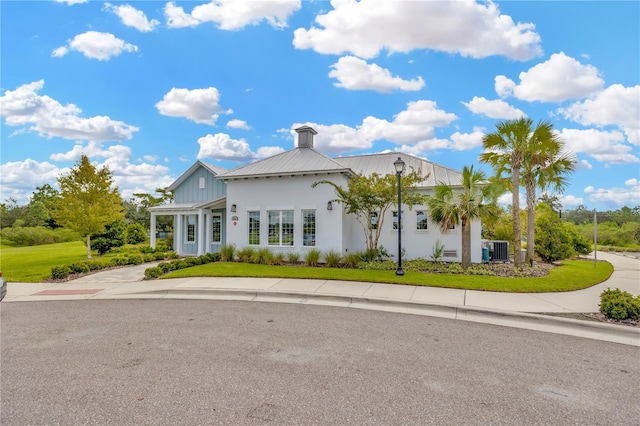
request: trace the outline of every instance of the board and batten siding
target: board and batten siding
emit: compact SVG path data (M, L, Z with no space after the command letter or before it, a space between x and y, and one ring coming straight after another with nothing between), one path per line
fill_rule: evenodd
M226 195L226 183L216 179L212 172L201 166L184 180L174 192L174 203L197 203L215 199ZM204 179L204 188L201 188L201 179Z

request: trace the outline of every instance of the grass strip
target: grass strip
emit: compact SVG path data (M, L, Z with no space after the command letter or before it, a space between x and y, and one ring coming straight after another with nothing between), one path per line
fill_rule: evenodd
M531 278L527 277L517 278L452 274L429 273L406 271L404 276L396 276L394 271L388 271L296 266L275 266L233 262L217 262L174 271L162 276L161 278L210 277L294 278L372 282L379 283L400 284L502 292L531 293L572 291L586 288L602 282L609 278L613 271L613 266L608 262L597 262L594 267L593 261L579 260L568 260L551 270L548 276Z
M86 246L80 241L61 243L43 245L22 247L13 247L3 246L0 252L0 269L5 279L10 282L41 282L51 276L51 267L56 266L67 265L79 261L86 260Z

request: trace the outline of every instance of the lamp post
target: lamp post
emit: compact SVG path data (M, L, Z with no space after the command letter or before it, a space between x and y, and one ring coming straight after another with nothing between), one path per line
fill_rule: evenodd
M398 231L398 266L396 271L396 275L401 276L405 274L402 268L402 256L401 233L401 177L405 169L405 162L399 157L394 163L397 176L398 196L398 210L397 215L398 219L398 223L397 227Z

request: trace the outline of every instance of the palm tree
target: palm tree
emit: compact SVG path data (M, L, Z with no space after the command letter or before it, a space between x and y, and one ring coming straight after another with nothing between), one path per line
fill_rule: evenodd
M466 269L471 263L471 221L481 219L479 218L495 205L484 202L493 199L493 186L488 184L484 173L471 167L464 166L462 173L461 191L456 191L454 187L441 182L435 187L435 195L428 198L427 203L430 209L431 220L440 224L440 230L445 231L453 225L461 223L462 233L462 267Z
M520 175L524 159L529 146L529 137L532 132L533 120L523 117L516 120L508 120L497 124L495 132L485 135L483 139L483 147L485 151L480 157L480 161L491 165L499 178L506 174L511 176L511 182L508 186L512 193L513 244L514 252L514 263L516 267L522 267L521 248L521 229L519 195Z

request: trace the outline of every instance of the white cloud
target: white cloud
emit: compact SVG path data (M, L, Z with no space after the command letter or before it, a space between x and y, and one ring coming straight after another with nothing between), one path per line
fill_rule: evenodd
M285 151L282 147L276 146L265 146L263 147L259 147L256 153L255 157L258 158L265 158L273 156L281 153Z
M560 201L563 208L564 209L568 209L577 207L581 205L584 205L584 198L580 197L576 197L572 195L562 195L564 196L560 196Z
M213 86L208 88L190 90L183 88L173 88L155 105L159 112L163 115L175 117L183 117L198 123L214 125L217 120L220 113L231 113L231 110L224 111L218 103L220 96L219 91Z
M233 128L246 130L250 130L251 128L247 123L246 121L238 119L233 119L228 121L226 126L230 128Z
M11 197L15 198L20 204L27 203L31 195L35 188L46 183L51 183L55 182L60 173L68 172L67 168L61 169L54 165L48 162L38 162L28 157L25 161L10 162L0 165L0 191L4 199Z
M469 102L461 102L473 113L483 115L490 118L497 119L517 119L521 117L526 117L526 114L521 110L510 105L506 102L501 100L487 100L486 98L474 96L474 98Z
M120 121L115 121L106 116L97 116L86 118L80 118L81 109L73 104L63 105L46 95L41 96L36 93L44 87L44 79L17 87L14 91L7 90L0 99L0 113L5 119L5 124L9 126L29 126L25 130L34 131L44 137L59 137L72 140L82 140L102 142L107 141L118 141L131 139L134 133L140 129Z
M614 84L590 98L582 102L578 102L565 109L558 110L567 118L584 125L609 126L615 126L624 131L629 142L635 145L640 145L640 85L625 87L619 84Z
M565 141L567 150L577 154L584 153L603 163L619 164L640 163L640 158L631 153L632 147L623 143L624 141L624 136L621 132L615 131L610 132L593 129L582 130L566 128L559 132L560 137Z
M194 7L190 14L186 13L182 7L178 7L172 2L166 3L165 10L168 26L174 28L193 26L206 22L211 22L217 25L221 30L239 30L248 25L256 25L264 20L274 27L279 28L285 28L290 15L301 8L301 0L263 0L259 1L251 0L214 0L210 2Z
M117 5L115 6L109 3L105 3L105 9L117 15L121 20L124 25L134 28L142 32L148 32L153 30L160 22L154 19L148 21L148 19L143 11L139 10L128 4Z
M424 87L424 80L420 76L411 80L405 80L399 77L393 76L389 70L381 67L376 64L369 64L364 60L351 56L344 56L339 59L337 63L333 64L328 77L339 80L333 85L352 90L372 90L380 92L390 92L394 90L411 91L417 91Z
M513 95L513 91L516 85L514 82L503 75L499 75L494 78L495 84L495 90L499 97L504 98L509 97Z
M200 21L184 11L183 7L176 6L173 2L169 2L165 4L165 9L164 11L167 22L167 26L171 28L176 28L193 27L199 25Z
M588 194L589 201L603 203L611 207L616 208L627 206L637 206L640 199L640 182L634 178L625 181L625 187L623 188L616 187L612 188L596 188L592 186L588 186L583 191Z
M601 90L605 81L600 77L597 69L590 65L584 65L561 52L551 55L550 59L534 66L527 71L519 74L520 84L516 85L501 76L496 77L496 91L502 96L512 90L515 97L531 102L535 101L550 102L560 102L570 99L582 98L597 91Z
M208 134L204 137L198 138L198 144L201 146L197 156L198 159L209 158L234 161L239 162L246 162L254 159L254 154L245 139L232 139L229 135L222 133L218 133L214 135Z
M407 52L417 49L428 49L460 54L467 57L482 58L493 55L503 55L516 60L528 60L541 54L540 37L534 30L535 26L530 23L514 23L510 16L501 14L497 6L493 2L479 3L473 0L463 0L454 2L366 0L332 0L333 10L317 16L315 20L317 25L309 29L299 28L294 31L293 45L299 49L311 49L324 54L342 54L348 52L362 58L374 58L384 49L390 52Z
M65 3L68 5L72 5L86 3L90 0L55 0L56 2L61 3Z
M411 145L402 145L399 150L401 152L416 156L424 156L427 152L439 149L446 149L450 145L449 141L445 139L440 139L434 137L429 139L423 140L415 144Z
M484 138L484 133L482 129L475 127L472 133L465 133L455 132L451 137L451 141L454 143L450 146L455 150L461 151L464 150L470 150L482 146L483 136Z
M73 40L69 41L68 46L59 47L53 50L52 56L57 57L65 56L69 49L80 52L89 58L104 61L109 60L111 57L120 55L123 52L138 52L138 47L114 36L113 34L93 31L89 31L84 33L76 35Z
M442 148L447 147L448 141L434 138L434 128L445 126L458 117L454 114L438 109L435 102L427 100L421 100L408 103L407 108L396 115L392 121L371 116L367 116L362 123L354 128L343 124L326 125L308 122L304 123L295 123L289 131L290 135L295 136L295 128L304 125L312 126L318 133L314 140L315 148L321 151L335 154L371 148L374 141L383 140L402 145L403 149L420 150ZM419 147L409 148L414 145Z
M593 166L586 160L579 160L575 165L575 169L578 170L589 170L593 168Z

